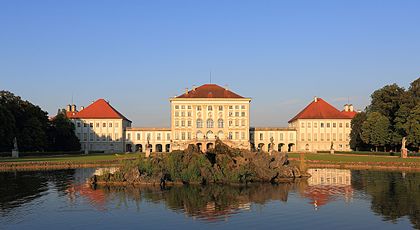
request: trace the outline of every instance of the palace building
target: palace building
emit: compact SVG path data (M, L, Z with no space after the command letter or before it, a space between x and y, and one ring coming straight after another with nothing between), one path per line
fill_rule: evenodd
M260 151L268 151L274 142L273 149L283 152L304 151L329 151L332 147L338 151L350 151L349 142L350 122L356 113L351 105L346 105L344 110L340 111L320 98L315 98L308 106L289 121L289 127L250 127L250 112L251 98L238 95L227 88L212 84L207 84L191 89L186 89L184 94L170 99L171 112L170 117L170 127L150 128L139 128L131 127L132 122L101 98L85 108L81 107L79 112L75 105L68 105L66 111L67 117L72 120L76 128L75 132L81 143L82 150L86 151L121 152L167 152L186 149L192 143L203 151L213 147L217 138L232 147Z

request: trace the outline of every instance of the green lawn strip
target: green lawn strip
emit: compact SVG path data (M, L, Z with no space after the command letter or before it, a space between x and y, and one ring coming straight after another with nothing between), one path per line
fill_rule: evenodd
M364 163L368 162L375 163L418 163L420 164L420 158L412 158L404 159L396 157L382 156L371 156L349 155L338 155L322 154L316 153L318 154L312 154L308 153L304 155L306 160L315 161L325 161L337 163L357 163L359 162ZM299 153L289 153L290 158L295 158L299 159L300 155Z
M135 158L139 154L104 154L100 155L88 155L66 156L62 156L40 157L26 157L15 159L17 158L6 158L0 159L0 163L13 162L13 163L28 162L66 162L89 163L93 163L103 161L122 160L131 158Z

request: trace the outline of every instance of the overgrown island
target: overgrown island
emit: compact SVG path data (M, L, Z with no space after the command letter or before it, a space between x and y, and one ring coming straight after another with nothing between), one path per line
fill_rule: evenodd
M145 184L154 185L189 184L237 184L260 183L274 183L289 182L299 178L306 178L310 176L306 171L289 164L287 153L283 153L275 151L269 153L253 152L245 150L230 148L221 141L217 140L214 148L205 153L203 153L193 145L183 151L175 151L169 154L158 154L148 157L141 154L138 159L125 161L123 165L116 170L105 170L91 178L90 182L95 185L138 185Z

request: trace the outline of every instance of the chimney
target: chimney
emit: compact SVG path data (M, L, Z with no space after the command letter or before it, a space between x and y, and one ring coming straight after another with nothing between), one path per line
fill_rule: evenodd
M80 111L81 111L86 107L82 106L80 107Z
M72 107L71 106L69 103L66 108L66 111L69 112L70 112Z
M74 103L71 107L71 111L74 112L78 111L77 110L77 107Z
M188 95L189 91L189 89L187 87L185 90L185 94Z
M196 87L197 86L193 85L192 89L195 93L196 89Z
M351 103L349 106L349 110L350 112L354 112L354 107Z
M228 91L229 91L229 89L228 85L225 85L225 90Z
M317 102L318 101L318 97L316 95L314 98L314 102Z
M344 105L344 110L345 112L349 112L349 105L347 104Z

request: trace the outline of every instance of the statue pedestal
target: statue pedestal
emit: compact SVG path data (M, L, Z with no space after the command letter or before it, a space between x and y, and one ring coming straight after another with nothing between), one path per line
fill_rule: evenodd
M15 158L19 158L19 151L15 150L12 150L12 157Z
M401 158L405 158L403 159L408 158L408 150L406 148L402 148L404 149L401 149Z
M330 154L335 154L335 150L331 149L333 150L330 150Z
M148 147L147 149L146 147L146 151L145 154L146 158L149 158L151 154L152 150L152 148Z

